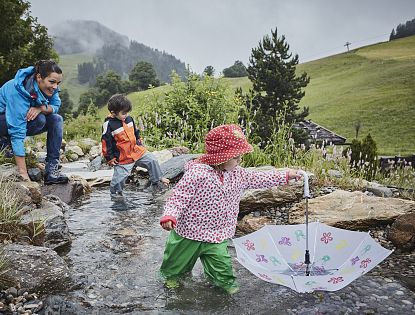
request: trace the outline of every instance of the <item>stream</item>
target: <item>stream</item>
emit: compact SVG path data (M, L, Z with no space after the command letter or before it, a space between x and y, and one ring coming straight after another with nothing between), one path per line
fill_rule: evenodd
M234 268L242 290L231 296L214 286L205 279L199 260L190 276L184 279L181 287L173 290L166 289L158 275L158 269L161 264L165 241L168 233L161 228L158 222L162 212L162 203L154 199L151 194L128 187L125 192L126 202L112 201L109 195L109 187L97 189L73 205L66 213L73 240L71 247L63 255L74 275L75 286L69 291L58 295L77 306L73 314L335 314L415 314L415 293L394 277L387 277L389 265L384 262L372 271L358 279L342 290L335 292L317 292L309 294L299 294L286 287L270 284L255 277L245 269L234 259ZM234 247L229 246L230 254L235 257Z

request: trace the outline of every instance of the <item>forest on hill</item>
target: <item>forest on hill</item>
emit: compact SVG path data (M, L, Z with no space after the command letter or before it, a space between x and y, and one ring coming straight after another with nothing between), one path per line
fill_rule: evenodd
M186 68L185 63L167 52L154 49L134 40L130 41L127 36L118 33L95 21L75 20L70 21L65 21L50 29L52 35L54 40L54 47L60 55L85 54L94 55L92 61L86 61L93 66L88 68L93 72L88 73L88 81L93 82L97 76L108 70L113 70L123 77L128 75L138 61L145 61L152 64L159 80L162 82L170 82L170 75L173 70L183 78Z

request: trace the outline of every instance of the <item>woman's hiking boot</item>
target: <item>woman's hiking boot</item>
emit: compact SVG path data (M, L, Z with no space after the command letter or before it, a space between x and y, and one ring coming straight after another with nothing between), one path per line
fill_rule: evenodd
M46 173L44 177L44 183L45 185L56 184L64 184L68 183L69 179L68 177L60 172L58 163L57 165L52 165L48 167Z

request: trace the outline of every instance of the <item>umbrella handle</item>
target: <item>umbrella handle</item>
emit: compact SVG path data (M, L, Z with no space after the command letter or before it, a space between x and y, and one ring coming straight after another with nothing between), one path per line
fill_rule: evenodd
M305 202L306 210L305 208L306 218L306 239L305 258L304 262L306 265L306 276L310 276L310 257L308 239L308 199L310 198L309 185L309 180L308 175L305 171L301 170L300 169L297 173L302 175L304 180L304 193L303 197L305 198Z
M305 171L301 170L298 170L297 173L302 175L303 176L304 186L304 193L303 197L306 198L310 198L309 183L309 179L308 175Z

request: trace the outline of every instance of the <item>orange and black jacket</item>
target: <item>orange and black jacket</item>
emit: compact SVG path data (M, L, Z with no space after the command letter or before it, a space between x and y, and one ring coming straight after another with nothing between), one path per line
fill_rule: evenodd
M109 161L116 159L119 164L127 164L132 163L140 159L146 151L145 147L142 144L138 129L137 129L133 120L129 115L124 121L109 116L105 120L102 129L102 152L108 163Z

